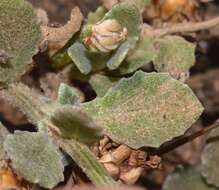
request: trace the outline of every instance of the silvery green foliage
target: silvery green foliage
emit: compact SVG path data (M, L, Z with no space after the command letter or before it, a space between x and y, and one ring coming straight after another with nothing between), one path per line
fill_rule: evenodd
M23 177L27 180L33 183L36 183L43 187L48 188L52 188L60 182L64 180L63 171L64 173L64 167L61 161L62 157L57 147L53 143L46 133L42 132L33 133L29 132L21 131L14 131L16 133L8 135L4 143L4 148L8 156L12 162L13 168Z
M9 102L14 106L19 108L27 117L30 122L36 125L37 125L41 122L46 123L48 124L50 116L59 105L58 103L54 101L39 94L32 89L29 88L25 85L21 83L18 83L14 84L10 84L7 89L0 91L0 93L1 97L5 99Z
M73 139L62 139L64 140L60 143L62 148L64 149L66 153L70 155L72 158L81 168L86 174L93 183L95 186L103 188L104 187L114 187L119 185L110 175L103 165L99 163L96 157L85 144Z
M91 85L97 94L98 97L101 97L105 95L109 89L115 85L119 80L121 78L117 78L109 77L105 75L99 74L94 74L96 75L92 75L92 76L89 82L90 82Z
M188 42L181 37L177 36L166 36L156 41L157 47L159 51L155 60L154 59L154 63L155 69L159 72L166 72L170 73L171 76L178 79L182 79L186 78L187 75L188 77L189 70L195 63L195 45L189 42Z
M127 74L135 71L142 66L154 61L157 56L158 52L154 44L155 38L153 35L146 33L142 32L141 36L140 34L140 39L137 43L135 47L129 51L127 56L125 60L120 66L118 69L119 73L123 74Z
M71 104L62 105L55 101L48 101L48 104L46 104L45 100L35 92L31 91L28 87L24 87L21 83L16 85L10 85L10 88L4 92L4 97L9 98L13 105L19 105L21 109L30 119L30 121L38 126L40 132L35 134L45 134L49 130L59 132L60 136L57 132L54 138L53 133L51 134L54 139L65 152L70 155L75 162L79 164L79 165L87 175L91 179L93 183L99 186L104 186L116 183L107 172L103 166L99 163L93 154L89 149L83 142L89 143L100 138L101 132L99 128L97 128L92 119L86 114L82 111L80 111L78 106L74 108ZM13 159L17 162L16 158L20 159L17 155L15 149L18 145L22 147L18 149L24 149L26 145L32 145L32 144L27 141L33 140L32 133L24 132L26 136L31 136L23 140L18 140L23 143L23 146L13 139L14 134L12 137L13 145L11 145L15 147L12 152ZM36 180L32 174L26 173L24 177L28 180ZM37 146L32 148L32 150L44 150L45 145L43 144L41 148ZM53 173L58 175L57 171L50 171L52 175ZM5 146L11 146L10 141L12 140L8 140L9 144ZM23 90L20 88L23 87ZM27 176L30 175L30 178ZM22 156L22 154L18 156ZM23 162L20 164L24 164ZM26 170L23 172L27 172ZM38 181L31 181L36 182Z
M210 132L210 133L207 138L206 144L202 153L201 158L201 172L206 181L210 184L213 185L218 188L219 186L218 176L219 174L218 168L219 160L219 153L218 149L219 145L219 129L217 128Z
M103 96L87 103L82 104L82 108L91 116L98 125L104 128L104 132L115 141L129 145L130 147L137 148L144 146L158 147L164 142L170 140L174 137L181 135L198 119L202 112L203 108L199 101L188 86L172 78L166 73L153 73L147 74L140 71L137 72L131 77L127 79L122 79Z
M40 37L40 28L37 22L37 18L34 10L31 5L27 2L23 0L1 0L0 3L0 48L0 83L4 83L3 84L12 82L18 79L25 71L28 64L31 63L32 57L37 51L37 47Z
M14 106L18 106L33 124L40 126L47 126L51 128L56 130L60 130L62 137L73 138L83 141L87 143L92 142L95 140L99 139L100 135L100 129L96 126L94 122L90 117L90 116L85 113L81 110L79 105L75 106L72 105L73 96L72 91L68 91L70 87L65 86L63 87L67 87L68 95L66 99L62 99L62 104L58 102L61 98L57 101L53 101L42 96L38 94L24 85L20 84L10 85L8 89L3 92L3 97L8 99ZM63 96L66 95L65 89L62 93ZM43 130L44 127L39 127Z
M4 125L0 122L0 160L2 160L6 158L5 151L3 145L4 142L6 137L9 133Z
M145 146L157 147L166 141L183 134L199 117L203 109L200 103L188 86L170 77L181 78L194 63L194 46L180 37L172 36L159 37L154 35L144 29L141 15L144 5L148 0L127 0L116 5L106 13L106 9L100 8L94 13L89 14L87 22L83 28L80 35L75 35L64 48L68 48L69 43L73 43L68 49L68 54L64 54L67 61L71 58L78 70L84 75L105 69L107 72L112 70L121 74L132 73L145 64L153 62L157 71L170 73L153 73L147 74L140 71L135 73L132 77L118 81L109 77L98 75L90 81L99 96L91 102L80 104L79 99L71 88L63 83L60 88L58 100L54 101L45 98L21 84L13 84L3 91L3 97L8 99L14 105L19 107L28 117L31 122L39 126L39 132L35 133L17 131L12 135L8 135L4 144L4 148L12 162L14 169L26 179L47 188L52 188L59 182L63 180L63 166L60 153L47 134L48 129L59 141L59 146L75 160L95 185L101 186L108 185L115 185L114 181L85 144L97 141L102 135L99 126L103 128L103 133L111 137L114 141L126 144L136 149ZM4 20L0 24L0 77L0 83L8 83L14 81L25 71L25 67L30 61L36 50L36 46L40 36L34 12L31 6L22 0L1 0L0 5L0 20ZM119 28L116 32L123 35L124 39L111 43L103 38L102 33L101 40L97 46L91 46L89 39L94 33L93 27L109 21ZM183 171L176 175L177 181L182 175L189 190L190 182L183 174L189 175L193 181L200 180L200 173L189 169ZM218 185L213 176L218 172L210 173L206 172L213 159L208 157L209 162L205 166L203 173L209 183ZM201 189L207 189L203 181L197 187ZM215 148L209 146L209 150L203 156L204 161L207 154ZM108 49L100 46L107 45ZM216 155L217 151L215 151L212 158Z
M85 39L92 37L93 33L92 29L97 23L90 22L91 24L87 23L82 30L81 38L81 42L75 42L68 50L68 54L71 58L81 73L86 74L90 73L90 72L100 68L101 67L96 65L102 65L101 68L107 67L111 70L114 70L119 67L119 66L125 58L129 50L134 47L139 38L142 24L142 17L139 9L135 4L129 3L119 3L112 8L109 12L105 14L103 18L98 23L103 22L111 20L116 20L123 29L127 30L127 35L124 41L119 45L117 49L108 53L104 53L101 49L96 50L93 48L87 47L83 44ZM101 43L98 47L104 46ZM102 54L106 54L103 59Z
M103 18L107 11L105 8L100 6L100 8L99 6L95 12L90 12L87 17L88 17L87 20L87 24L94 24L101 20Z
M90 73L92 69L92 64L89 58L87 57L88 51L83 44L79 42L75 42L68 50L68 54L69 56L77 67L81 73L86 74Z
M172 76L177 79L184 79L188 76L189 70L195 63L195 45L178 36L161 36L163 37L154 36L152 31L150 32L151 29L145 27L142 32L140 39L134 49L130 50L124 62L118 69L121 74L126 74L134 71L146 64L153 62L155 69L159 72L168 72Z
M59 88L58 95L58 102L63 105L67 104L72 105L79 105L80 101L80 99L77 95L74 89L66 84L62 83L61 83Z
M125 28L127 28L128 34L127 38L117 49L110 53L104 55L104 52L93 52L89 50L89 48L84 47L83 40L87 37L92 36L92 27L96 25L93 21L84 26L81 36L82 41L74 44L69 48L68 53L77 67L83 74L87 74L93 71L100 70L107 66L109 70L116 70L121 74L127 74L135 71L139 68L148 63L153 62L158 72L168 72L175 78L184 80L187 78L189 70L195 63L195 45L186 41L182 37L176 36L159 36L154 35L152 29L146 24L143 28L139 7L144 7L140 4L147 4L147 1L138 0L140 1L125 1L114 6L112 8L101 20L101 22L111 19L115 19ZM101 16L104 12L101 8L91 15L99 21ZM96 14L100 11L102 14Z
M61 107L57 109L51 117L51 120L54 125L60 129L61 133L61 135L65 138L78 140L79 142L88 143L92 143L96 141L101 138L102 134L101 133L101 129L97 127L94 121L86 114L79 109L81 108L70 106L71 105L67 105Z
M205 183L198 169L194 167L190 167L186 168L180 168L178 169L173 173L169 175L163 185L163 190L204 190L216 190L216 188L209 186Z

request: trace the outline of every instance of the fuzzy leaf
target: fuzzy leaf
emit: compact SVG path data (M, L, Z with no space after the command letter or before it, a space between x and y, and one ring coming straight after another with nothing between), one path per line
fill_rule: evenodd
M107 64L106 62L108 68L111 70L113 70L119 67L119 66L125 58L126 57L128 52L130 48L130 44L127 40L126 42L122 43L112 56L107 62Z
M77 107L69 106L65 106L58 108L51 117L51 120L54 125L60 129L61 133L62 136L66 138L72 138L84 143L91 143L97 141L100 137L101 139L101 129L97 127L91 118L89 117L84 113Z
M47 122L49 121L50 115L58 106L58 104L50 99L47 98L35 92L34 90L30 89L26 86L21 83L17 83L19 84L13 84L9 85L8 89L0 91L0 96L8 101L14 106L19 108L28 118L30 122L36 125L40 122L42 121Z
M138 7L141 13L142 12L145 10L145 6L151 3L151 0L122 0L126 3L134 4L137 8Z
M151 3L151 0L112 0L114 1L110 0L102 0L103 5L108 9L110 9L108 10L112 9L113 6L119 2L122 2L131 3L138 7L142 13L144 10L145 6Z
M159 147L162 143L182 134L197 120L202 112L203 108L191 89L186 85L172 78L168 74L162 73L155 73L147 74L140 71L135 73L135 75L130 78L120 80L117 85L110 89L104 97L96 99L90 102L82 104L84 110L92 116L99 126L103 127L107 135L117 142L124 143L134 148L145 146Z
M120 45L120 47L113 53L111 58L107 61L106 65L110 70L114 70L119 67L119 66L125 58L126 57L129 50L134 47L136 43L139 38L142 24L142 17L139 10L134 4L126 3L120 3L116 5L104 16L103 20L114 19L118 21L121 25L121 26L126 28L128 32L128 35L126 41Z
M80 99L77 94L74 90L74 89L67 85L63 83L61 83L59 88L58 95L58 102L63 105L67 104L74 105L79 105L80 101Z
M96 74L92 76L90 80L91 85L94 89L97 94L98 97L101 97L105 95L109 89L115 85L118 80L117 78L114 78L99 74Z
M106 68L106 62L110 59L111 55L112 54L101 54L98 52L93 52L86 49L85 52L84 56L86 56L85 59L90 62L91 66L92 72L95 72L100 71ZM77 79L79 75L80 81L81 79L82 78L88 78L85 81L89 78L89 75L85 76L84 73L78 71L79 67L75 64L76 68L72 67L73 73L70 75L74 78ZM79 60L84 60L84 58L83 58ZM79 62L78 64L80 64Z
M12 136L12 134L7 137L4 144L4 147L9 157L12 161L13 168L27 180L33 183L37 183L41 186L47 188L53 188L57 184L64 179L63 173L64 167L61 160L62 158L60 153L57 148L52 142L46 134L41 132L36 133L32 133L23 131L16 131Z
M169 175L164 183L163 188L163 190L203 190L212 190L216 189L207 185L202 178L201 174L200 173L197 168L192 167L183 169L181 168L172 174Z
M219 131L218 129L214 129L209 135L207 140L207 144L206 144L204 149L202 153L201 160L202 160L201 169L202 174L205 178L208 183L213 185L217 187L219 187L219 183L218 178L219 173L218 169L219 163L219 149L218 151L219 143Z
M94 24L101 20L103 18L107 11L105 8L100 6L100 8L99 6L95 12L91 12L88 14L87 23L88 24Z
M4 96L10 96L11 101L16 105L21 106L23 111L28 115L32 122L38 126L41 133L46 132L48 128L53 129L50 131L57 131L57 126L54 126L51 121L50 117L54 112L60 105L53 102L48 101L46 104L45 100L39 94L37 95L29 89L23 85L19 84L20 85L10 85L9 89L5 93L4 91ZM81 145L83 150L79 149L74 150L70 147L68 150L69 145L65 143L61 147L65 151L70 154L70 155L76 162L80 161L79 165L83 168L84 171L94 184L99 186L108 185L112 185L112 183L115 183L103 166L98 162L96 158L93 154L84 143L79 142L73 139L63 139L58 134L56 137L56 133L52 133L55 142L61 145L57 140L66 141L77 142L77 145ZM24 142L29 146L30 143ZM83 158L83 161L78 159ZM88 169L92 168L93 170ZM55 172L51 172L52 174Z
M168 72L172 76L175 78L182 78L188 74L190 68L194 65L195 61L195 45L191 43L188 42L181 37L177 36L166 36L166 37L158 39L156 42L156 46L158 47L159 51L158 55L154 62L155 69L160 72Z
M7 58L4 63L2 61L0 64L0 83L9 83L14 81L18 79L25 71L27 64L31 63L32 56L36 53L37 49L38 42L40 38L40 30L34 10L31 5L27 2L23 0L1 0L0 3L0 51L6 53L3 56Z
M121 74L125 74L133 72L144 65L149 63L152 61L154 61L158 53L154 45L154 36L152 36L148 34L142 34L139 41L137 43L135 48L129 51L124 63L120 65L120 66L118 69Z
M91 72L92 68L90 60L88 58L87 54L87 50L84 46L84 45L79 42L75 42L68 50L68 54L71 58L77 67L80 71L80 72L84 74L89 74L87 73Z
M6 137L9 133L4 125L0 122L0 160L4 159L6 155L5 156L5 151L3 145L4 142Z
M96 157L85 144L73 139L63 139L59 141L59 144L65 152L71 156L72 158L81 168L87 175L90 180L92 181L95 186L100 187L113 187L118 186L117 182L113 180L109 173L104 167L97 159Z
M129 3L123 2L125 3L120 3L116 5L104 16L103 20L114 19L118 21L121 25L122 27L126 27L128 32L128 37L134 44L132 44L132 47L134 47L136 41L139 39L141 29L142 25L142 17L140 12L138 8L132 3L131 4Z
M127 29L127 34L126 41L122 43L119 47L110 54L101 55L105 53L100 52L94 48L86 49L81 43L77 42L68 49L68 53L71 58L82 74L87 74L92 71L90 70L94 71L100 68L105 68L106 66L111 70L117 69L125 58L129 50L134 47L136 43L139 38L142 25L142 17L139 9L132 3L119 3L112 8L108 13L107 12L101 21L112 19L113 20L117 20L122 27ZM83 41L86 37L90 37L92 34L92 25L87 23L83 28L81 35L81 41ZM92 56L95 55L95 57Z
M151 28L145 28L142 33L139 41L134 49L129 51L128 55L125 62L120 66L119 71L121 74L125 74L130 73L136 70L149 62L154 62L155 68L159 72L168 72L172 76L177 79L182 78L182 79L186 77L188 73L190 68L194 65L195 61L195 45L186 41L182 37L176 36L169 36L158 38L150 33Z

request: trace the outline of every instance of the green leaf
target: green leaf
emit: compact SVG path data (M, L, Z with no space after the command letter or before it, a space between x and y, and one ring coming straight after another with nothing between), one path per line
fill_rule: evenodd
M99 6L95 12L91 12L88 14L87 23L88 24L94 24L101 20L103 18L107 11L104 7L100 6L100 8Z
M138 8L132 3L128 3L125 2L117 4L104 16L103 20L114 19L118 21L121 25L123 27L127 28L128 34L128 39L133 43L132 46L133 47L134 47L136 42L139 38L143 22L142 21L142 17L140 12Z
M58 106L57 102L55 102L37 93L33 90L29 88L21 83L17 83L19 84L12 84L5 90L0 91L0 96L8 101L14 106L20 109L27 117L30 122L36 125L41 121L48 122L50 117L50 114L54 112L54 111Z
M195 45L189 42L188 42L181 37L177 36L167 36L162 38L161 38L156 41L156 46L159 50L158 56L157 57L154 61L154 65L156 70L159 72L166 72L170 73L170 75L177 79L186 77L189 70L194 64L195 62Z
M106 134L110 136L115 141L129 145L130 147L137 148L144 146L150 146L157 147L161 145L162 143L182 134L197 120L202 112L203 108L202 106L190 88L186 85L172 78L168 74L162 73L155 73L147 74L140 71L135 73L135 75L130 78L121 80L112 88L108 91L104 97L96 99L90 102L82 104L83 109L90 115L91 115L98 125L104 128Z
M71 74L72 78L79 80L86 81L89 79L89 74L92 74L92 73L100 71L106 68L106 64L107 60L109 60L111 56L112 55L106 54L100 54L96 52L87 52L86 55L87 56L86 59L88 59L92 65L92 71L88 74L87 75L83 75L85 74L79 72L77 68L72 67L72 71L73 71ZM84 79L86 80L83 80Z
M139 8L140 12L143 12L145 10L145 6L151 3L151 0L126 0L123 2L133 4L137 7Z
M57 148L52 142L46 134L41 132L36 133L32 133L23 131L17 131L12 135L8 135L4 143L4 147L9 157L12 161L13 168L21 175L27 180L33 183L37 183L41 186L47 188L52 188L60 182L64 180L63 171L64 173L64 167L61 160L62 158L60 153Z
M90 150L86 145L73 139L61 139L63 140L59 140L59 144L66 153L70 155L73 159L81 168L86 174L93 183L95 186L102 187L114 187L120 185L115 181L113 179L108 172L104 167L97 159L96 157Z
M107 66L110 70L114 70L120 66L118 65L120 65L127 55L130 48L130 44L127 40L126 42L122 43L117 50L113 53L111 57L107 62L106 64Z
M61 83L59 88L58 95L58 102L63 105L67 104L72 105L79 105L80 101L80 99L74 89L74 88L71 87L66 84L62 83Z
M34 10L31 5L27 2L23 0L0 0L0 22L0 52L4 52L0 57L4 57L4 61L0 62L0 83L8 83L12 82L16 80L24 73L27 66L31 62L32 56L36 53L38 44L40 37L40 28L37 22L37 18Z
M102 134L101 133L101 129L97 127L91 118L80 110L80 108L71 106L65 106L58 108L51 117L51 120L54 125L60 129L61 133L61 135L65 138L72 138L84 143L91 143L96 141L101 138Z
M127 55L129 49L134 48L136 43L139 39L141 29L142 25L142 18L141 14L139 10L134 4L126 3L120 3L116 5L104 16L103 20L114 19L118 21L121 25L122 27L127 29L128 33L127 37L126 42L122 43L120 46L115 52L106 64L109 69L112 70L117 69Z
M176 171L172 174L169 175L164 183L163 188L163 190L203 190L212 190L216 189L205 184L200 173L197 168L193 167L188 167L190 168L181 168Z
M3 145L4 142L6 137L9 133L5 126L0 122L0 160L2 160L6 158L5 151Z
M154 45L155 37L149 34L142 34L139 41L137 43L135 48L129 51L124 63L122 63L118 69L121 74L127 74L135 71L139 68L146 64L150 63L150 62L154 61L157 56L158 51L156 49Z
M219 187L219 183L218 178L219 173L218 169L219 165L219 149L218 151L219 143L219 130L217 129L213 129L215 130L211 131L207 139L207 143L205 146L201 156L201 170L202 174L205 178L208 183L213 185L217 187Z
M107 13L105 15L101 21L109 20L109 19L118 21L118 22L122 27L127 29L127 36L126 41L122 43L119 47L110 54L100 52L94 48L90 47L87 50L81 43L77 42L68 49L68 53L71 58L80 71L84 74L88 74L91 70L94 71L105 68L106 66L111 70L117 69L127 55L128 51L132 48L134 48L136 43L139 38L141 30L142 24L142 18L139 8L132 3L120 3L116 5ZM83 27L81 35L81 41L83 41L86 37L90 37L92 34L92 25L88 24ZM97 24L95 23L91 22L94 24Z
M91 61L89 60L87 55L88 51L84 46L83 44L79 42L75 42L68 50L68 55L70 56L74 63L80 71L80 72L84 74L88 74L92 70Z
M96 74L92 76L89 82L91 83L91 85L97 94L98 97L101 97L105 95L107 91L117 83L119 79L118 78L114 78L99 74Z
M146 64L153 62L156 70L159 72L168 72L172 76L177 79L181 78L184 79L187 75L189 73L189 69L194 65L195 61L195 45L185 40L181 37L177 36L166 36L161 38L157 38L156 36L151 35L150 28L145 28L142 33L140 39L137 44L135 48L129 51L125 61L118 69L121 74L125 74L130 73L136 70Z
M4 97L9 99L15 106L21 107L23 112L30 118L32 123L38 126L41 133L43 132L45 133L48 129L48 127L52 131L57 131L58 128L52 124L50 117L54 112L60 105L55 102L48 101L48 100L35 93L26 86L21 84L17 84L11 85L9 87L3 94ZM80 163L80 167L82 167L84 171L89 177L93 183L99 186L115 184L114 180L110 177L108 173L102 165L100 164L92 153L83 143L78 142L73 139L68 140L75 142L81 146L83 150L79 149L75 150L76 149L71 149L71 145L66 145L65 142L63 146L61 146L59 141L56 136L62 141L68 141L67 139L62 139L59 135L55 133L51 133L52 137L56 144L60 145L63 150L70 154L71 157L77 162L81 157L84 158ZM79 156L76 157L74 153ZM92 168L93 170L88 169ZM44 128L47 127L47 129ZM29 142L24 142L27 143Z

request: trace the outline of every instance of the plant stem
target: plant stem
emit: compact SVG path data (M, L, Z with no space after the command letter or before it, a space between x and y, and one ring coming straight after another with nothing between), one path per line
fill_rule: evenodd
M213 124L192 134L183 136L165 145L164 145L157 149L155 154L160 156L161 155L165 154L191 141L209 132L214 129L219 127L219 120L216 120Z
M64 139L58 135L57 135L55 130L57 127L52 124L50 120L50 116L53 112L59 105L55 102L47 101L41 96L24 85L20 84L11 85L7 90L3 91L3 97L8 99L14 106L18 106L28 117L30 121L34 124L42 123L50 129L50 133L49 134L54 140L65 152L71 156L74 161L78 164L93 183L97 186L113 186L118 185L109 174L105 168L99 163L95 156L86 145L77 141L73 139Z
M108 173L104 167L99 163L94 155L85 144L81 143L80 142L73 139L67 140L69 139L63 139L59 137L56 136L55 139L58 145L67 153L71 156L74 161L78 164L93 183L95 185L101 187L117 186L118 185Z
M160 28L156 29L154 29L153 34L157 35L158 36L162 36L171 34L180 33L196 32L201 30L205 30L214 27L219 24L219 16L212 19L208 19L210 20L195 23L191 22L181 24L177 24L169 27Z

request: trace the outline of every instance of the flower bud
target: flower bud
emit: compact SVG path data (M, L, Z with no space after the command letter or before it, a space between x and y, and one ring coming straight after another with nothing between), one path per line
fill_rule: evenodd
M84 39L84 43L89 46L100 51L101 52L109 52L117 48L121 43L121 42L125 40L127 36L127 29L122 27L119 22L114 19L110 19L102 21L101 21L92 26L92 35Z

